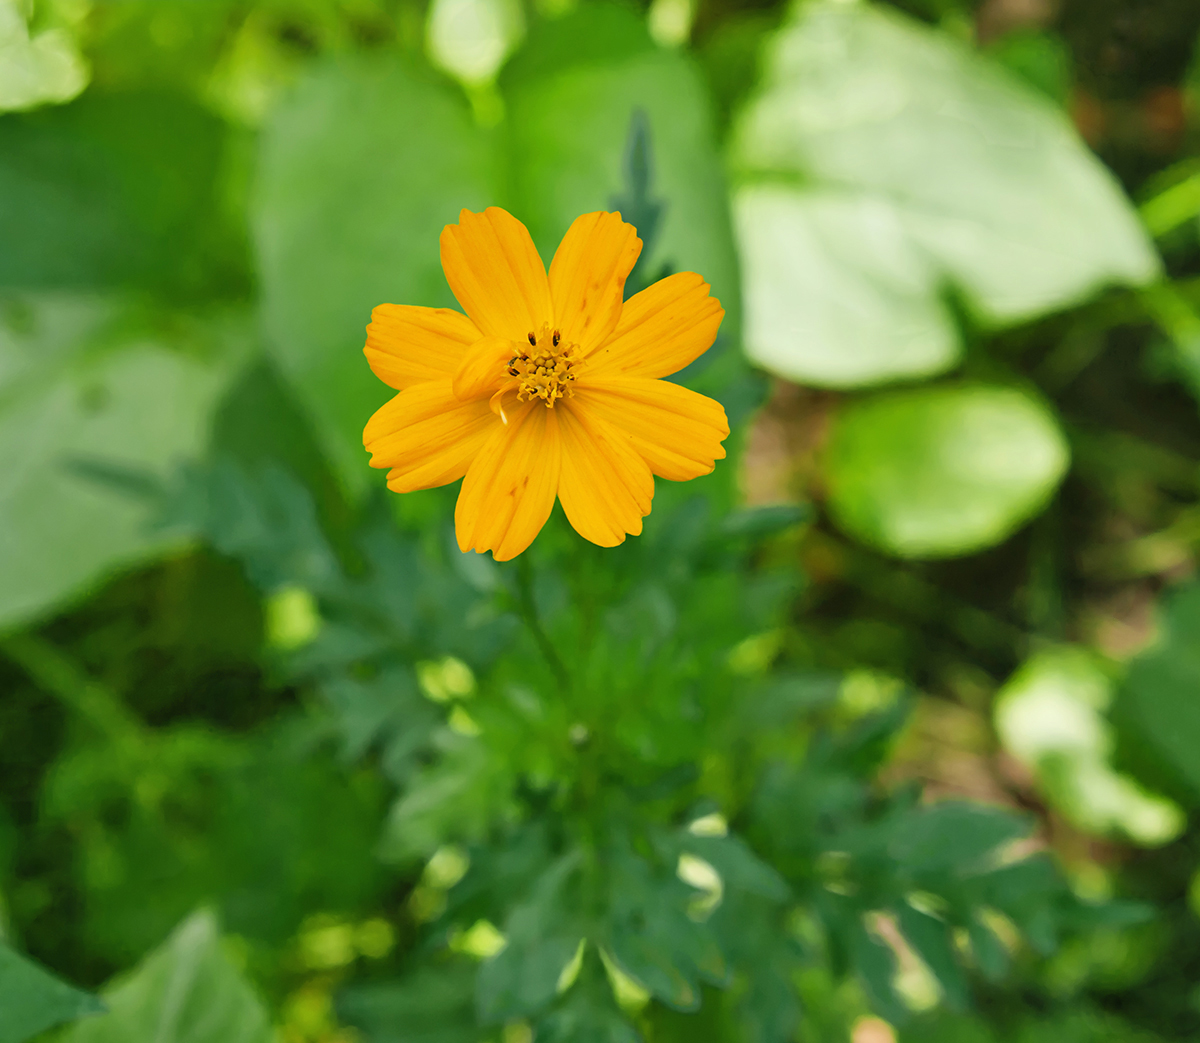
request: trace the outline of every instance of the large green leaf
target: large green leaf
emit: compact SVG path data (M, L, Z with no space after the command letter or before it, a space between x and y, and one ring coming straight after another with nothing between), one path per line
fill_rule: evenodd
M78 94L87 83L88 72L72 36L61 28L31 32L18 0L0 0L0 111L26 109L42 104L64 102Z
M1053 104L948 36L878 6L829 2L805 3L770 45L761 91L743 114L734 137L734 158L746 179L736 205L747 287L746 345L751 357L781 374L813 384L848 387L925 374L952 366L958 354L952 314L940 296L947 285L960 293L982 322L1001 326L1072 303L1109 282L1145 283L1158 272L1158 259L1119 188Z
M1155 767L1186 787L1195 802L1200 796L1200 761L1195 753L1200 747L1200 701L1195 697L1200 685L1200 585L1190 584L1166 598L1162 615L1160 637L1156 645L1133 661L1118 701L1117 710L1123 723L1128 723L1149 746Z
M715 147L711 101L697 71L682 54L654 49L640 18L621 7L583 6L571 15L534 32L502 77L508 116L506 132L511 167L512 211L526 223L547 263L571 222L582 213L608 208L625 183L622 162L634 112L641 110L648 119L654 168L653 193L667 204L647 271L656 276L664 262L703 274L727 310L726 332L736 330L740 308L736 264L723 175Z
M890 394L849 405L835 422L826 459L830 511L841 528L863 541L904 557L941 557L966 553L1001 541L1044 504L1064 474L1069 457L1066 444L1051 413L1021 391L997 386L936 387Z
M78 1023L67 1032L62 1043L274 1043L267 1012L241 973L235 968L223 951L217 921L211 913L199 912L188 919L128 977L104 994L110 1013Z
M764 183L745 187L737 196L737 213L742 252L749 326L747 347L765 368L814 383L846 388L901 377L917 377L941 372L953 365L961 354L958 338L933 265L911 237L899 210L885 198L828 188L800 190L781 184Z
M1116 740L1105 715L1112 698L1112 680L1100 661L1083 647L1063 646L1042 649L1029 658L998 692L993 708L996 730L1006 750L1036 774L1042 791L1057 810L1083 830L1093 834L1116 831L1147 847L1173 840L1184 829L1184 817L1178 806L1144 789L1134 779L1115 770L1111 762Z
M175 460L198 451L205 442L210 409L231 375L246 339L233 327L194 324L156 325L110 301L78 295L11 296L0 301L0 443L6 463L0 496L0 626L42 612L116 566L139 559L161 547L162 540L147 533L145 505L121 489L107 488L73 469L82 461L162 473Z
M231 217L223 178L229 138L227 127L208 110L178 94L144 91L85 96L67 107L0 117L0 267L0 286L97 288L131 284L157 291L173 299L237 295L245 291L249 280L243 227Z
M0 943L0 1043L21 1043L54 1026L103 1010L103 1005L93 997L59 981L45 970Z
M348 59L318 67L277 110L264 131L253 224L260 265L264 319L270 347L318 424L324 446L350 487L362 489L368 473L361 435L366 421L391 393L368 369L361 350L373 306L385 302L439 306L454 304L439 264L439 235L444 225L457 219L461 207L477 210L491 203L492 160L486 137L474 127L464 100L391 60Z

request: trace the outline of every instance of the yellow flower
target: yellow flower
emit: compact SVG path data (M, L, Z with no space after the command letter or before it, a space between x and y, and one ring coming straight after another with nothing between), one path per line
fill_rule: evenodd
M712 471L729 431L721 404L662 378L686 366L712 345L724 312L699 274L678 272L623 302L624 283L643 247L634 228L614 213L587 213L572 223L547 273L526 228L506 211L492 206L479 215L463 209L458 225L448 225L441 235L441 260L450 287L465 311L385 304L374 309L364 352L376 376L400 392L370 418L363 435L373 467L388 468L387 487L402 493L446 484L465 476L454 516L460 549L492 552L496 560L508 560L527 548L547 520L557 497L575 530L600 546L613 546L640 532L651 507L655 476L684 481Z

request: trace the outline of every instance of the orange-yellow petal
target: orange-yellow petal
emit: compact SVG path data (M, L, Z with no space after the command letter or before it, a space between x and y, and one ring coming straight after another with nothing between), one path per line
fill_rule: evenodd
M463 209L458 224L447 225L441 235L441 261L448 282L456 298L484 336L502 337L519 342L553 320L553 309L545 267L524 225L501 208L491 207L478 214Z
M390 387L401 390L425 381L444 378L453 374L468 346L480 339L481 335L469 318L454 310L389 304L381 304L373 310L364 351L373 372Z
M646 463L630 444L629 438L590 410L576 407L573 398L569 405L560 405L563 452L558 494L567 518L579 534L600 546L611 547L623 542L627 534L639 535L642 530L642 518L649 513L653 494L653 478Z
M495 394L506 377L505 366L518 352L517 346L507 338L487 337L476 342L465 352L453 377L453 388L457 397L464 400L486 396L490 398Z
M490 410L486 398L463 403L454 395L450 379L444 377L439 380L420 383L395 396L372 416L364 431L364 445L372 454L371 467L389 468L387 487L398 493L448 484L463 476L491 433L502 424Z
M456 506L455 522L458 544L461 550L492 551L496 561L508 560L525 550L543 527L552 510L559 481L561 461L561 441L557 411L539 402L530 402L507 414L507 424L502 424L488 411L499 428L482 447L466 474ZM486 401L480 400L484 409L488 408Z
M713 343L725 313L718 300L709 295L710 287L697 273L681 272L663 279L626 301L613 335L588 358L589 375L663 377L679 371L705 352Z
M603 342L617 325L621 312L625 281L640 255L642 244L633 226L623 222L619 213L596 212L583 215L574 221L557 250L550 268L549 283L555 309L555 325L565 340L579 345L585 354Z
M712 471L716 460L727 455L720 442L730 433L723 407L716 401L669 381L633 377L579 380L571 404L577 412L593 414L628 436L633 447L644 459L655 475L672 480L688 480Z

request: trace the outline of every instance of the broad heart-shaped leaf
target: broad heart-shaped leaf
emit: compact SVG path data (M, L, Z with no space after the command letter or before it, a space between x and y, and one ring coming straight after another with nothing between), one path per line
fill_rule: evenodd
M160 948L151 953L133 973L104 994L109 1013L75 1024L65 1035L62 1043L274 1043L267 1012L239 971L229 961L222 948L217 921L211 913L199 912L184 922Z
M486 138L473 124L463 97L404 68L395 57L347 59L322 65L301 82L288 101L278 108L263 133L252 223L261 274L263 316L270 348L318 424L325 450L351 489L363 489L369 473L361 436L365 422L393 393L371 373L361 352L372 308L381 303L454 306L439 260L439 233L465 207L476 211L492 202L492 157Z
M1068 447L1052 415L1036 401L1014 388L972 385L895 392L850 404L836 420L826 457L830 513L841 528L861 540L902 557L929 558L960 555L1001 541L1043 506L1061 479L1068 463Z
M1107 283L1142 283L1156 276L1159 264L1135 215L1111 177L1078 139L1061 110L999 68L945 35L878 6L817 0L803 5L770 45L761 90L742 115L734 136L734 161L746 180L737 200L738 226L747 278L746 346L751 358L792 379L833 387L859 386L949 368L957 358L951 313L938 301L944 285L952 286L985 324L1003 325L1070 304Z
M1200 804L1200 763L1195 752L1200 748L1200 705L1195 696L1200 680L1200 585L1189 584L1165 598L1161 619L1161 636L1156 644L1133 661L1125 682L1119 693L1115 711L1119 721L1130 728L1149 748L1156 767L1177 784L1182 784L1194 805Z
M163 539L148 533L146 505L126 491L81 475L75 465L85 462L159 473L179 459L198 452L206 440L210 410L235 370L245 339L236 326L177 325L169 333L146 322L113 300L72 295L14 295L0 300L0 448L6 461L0 496L0 626L39 614L113 568L163 548Z
M508 112L506 127L511 169L513 212L527 224L547 264L568 226L580 214L609 207L624 185L623 161L631 124L638 109L647 117L653 166L651 194L666 204L647 273L656 278L663 264L701 273L728 312L723 327L727 337L737 330L740 310L737 271L725 186L715 142L711 104L698 72L683 55L654 48L638 15L615 5L584 5L558 22L535 29L501 78Z
M23 1043L51 1027L102 1011L104 1007L97 999L62 982L41 967L0 943L0 1043Z
M925 252L911 238L899 207L880 196L823 188L800 191L783 185L767 183L747 186L736 196L736 217L741 241L748 344L755 360L767 369L811 383L845 388L903 377L920 377L944 371L956 363L962 351L937 271Z

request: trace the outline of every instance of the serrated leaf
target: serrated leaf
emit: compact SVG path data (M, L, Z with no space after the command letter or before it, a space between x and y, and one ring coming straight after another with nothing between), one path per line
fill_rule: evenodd
M918 874L951 873L962 876L987 868L986 862L1003 844L1029 833L1030 823L1010 812L964 801L943 801L920 807L897 819L887 851L895 861Z
M968 933L972 953L981 972L988 981L997 982L1003 979L1009 968L1009 954L1003 943L992 929L978 914L968 923Z
M713 866L722 878L726 891L743 891L777 902L784 902L790 896L790 889L777 870L759 857L740 837L731 835L720 837L686 837L680 845L683 850L695 853Z
M610 985L606 979L599 957L590 948L584 955L579 979L569 990L555 1009L537 1022L536 1039L544 1043L639 1043L640 1037L617 1006Z
M420 967L399 981L354 985L337 994L336 1005L339 1020L361 1032L368 1043L474 1043L484 1032L476 1025L473 1002L475 971L463 961L444 965Z
M687 909L694 892L673 876L655 872L647 861L629 852L616 852L612 857L609 939L610 951L622 969L665 1004L679 1010L695 1010L700 1002L700 979L726 985L730 970L709 926L690 919Z
M22 1043L52 1027L103 1011L105 1006L96 998L64 983L43 968L0 943L0 1043Z
M900 929L906 940L925 963L941 985L948 1005L953 1009L960 1010L967 1007L970 998L966 977L955 954L950 927L946 923L903 902L898 906L898 921Z
M74 1025L63 1036L63 1043L274 1043L267 1012L247 982L224 953L216 919L211 913L199 912L183 923L160 948L151 953L132 974L104 993L109 1013Z
M579 860L576 854L568 854L557 860L533 883L526 898L512 910L504 924L505 948L481 964L476 985L476 1000L481 1020L491 1023L539 1013L554 999L563 970L575 956L587 930L578 913L580 903L576 881Z

